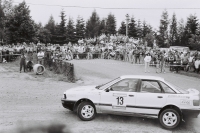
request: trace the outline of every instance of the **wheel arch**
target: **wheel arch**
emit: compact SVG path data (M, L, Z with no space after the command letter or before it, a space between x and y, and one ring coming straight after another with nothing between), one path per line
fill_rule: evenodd
M81 98L83 99L79 99L75 104L73 108L73 111L76 112L77 112L77 108L80 103L86 101L92 103L95 108L95 105L94 104L90 99L86 98Z
M180 108L175 105L171 104L169 105L167 105L162 108L159 112L158 116L160 116L161 112L165 110L166 109L176 109L174 110L178 111L178 114L179 112L181 119L182 117L182 112Z

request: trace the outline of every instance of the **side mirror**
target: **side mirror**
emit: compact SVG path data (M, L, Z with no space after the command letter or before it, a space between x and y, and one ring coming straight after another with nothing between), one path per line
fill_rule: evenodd
M110 91L110 87L106 89L105 88L105 92L109 92Z

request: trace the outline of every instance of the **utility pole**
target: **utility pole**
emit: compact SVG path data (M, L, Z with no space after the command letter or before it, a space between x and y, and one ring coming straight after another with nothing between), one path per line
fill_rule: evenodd
M129 19L129 15L127 13L126 18L126 35L128 38L128 27Z

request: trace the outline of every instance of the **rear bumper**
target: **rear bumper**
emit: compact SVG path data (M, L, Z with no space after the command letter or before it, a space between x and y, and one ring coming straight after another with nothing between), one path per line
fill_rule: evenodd
M182 109L182 113L184 117L195 118L197 118L200 112L200 110L192 110Z
M77 101L73 101L67 100L62 98L61 100L62 104L63 107L68 109L72 111L73 111L74 106L76 102Z

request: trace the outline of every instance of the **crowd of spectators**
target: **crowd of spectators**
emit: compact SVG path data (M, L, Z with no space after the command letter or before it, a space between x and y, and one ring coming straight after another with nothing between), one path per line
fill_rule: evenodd
M85 59L110 59L128 62L135 64L147 64L145 71L146 72L147 67L152 65L156 67L156 71L157 73L161 72L165 73L165 67L169 65L170 71L175 70L177 73L180 69L184 69L186 71L194 71L199 73L200 69L200 55L198 51L190 52L185 53L185 52L173 50L160 50L155 43L153 48L147 47L147 43L142 41L141 39L136 40L132 38L128 38L129 41L123 41L128 39L122 37L120 38L125 40L118 41L116 36L113 36L108 39L112 41L105 40L97 42L94 46L93 41L97 39L91 39L88 41L83 40L79 40L78 43L74 44L69 43L64 45L52 44L46 44L38 43L36 44L32 43L28 44L24 43L19 43L10 45L6 45L0 46L0 62L10 62L14 58L23 53L26 55L26 62L30 61L34 64L42 64L47 63L47 67L51 67L53 62L57 60L64 61L62 60ZM150 60L146 63L145 59L146 55L151 56ZM102 39L102 36L98 37Z

